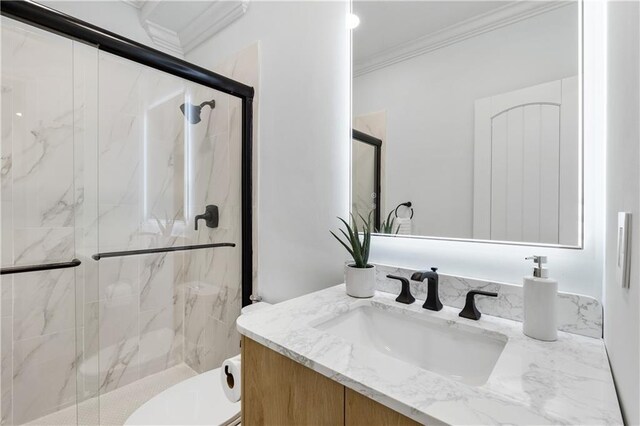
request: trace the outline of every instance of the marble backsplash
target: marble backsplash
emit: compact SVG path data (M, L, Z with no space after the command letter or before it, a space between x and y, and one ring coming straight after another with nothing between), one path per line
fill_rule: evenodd
M444 305L463 309L467 292L476 289L497 292L498 298L476 297L476 304L479 310L485 314L522 322L523 318L523 287L518 285L448 275L439 272L439 296ZM595 338L601 338L603 331L603 318L602 307L599 301L589 296L558 292L558 330ZM400 293L401 285L398 280L386 278L388 274L410 278L414 270L386 265L376 264L376 288L380 291L396 294ZM426 283L410 280L412 293L416 299L426 300Z

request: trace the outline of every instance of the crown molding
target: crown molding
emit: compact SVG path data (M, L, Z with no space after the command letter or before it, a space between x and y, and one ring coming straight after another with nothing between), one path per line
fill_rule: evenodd
M184 58L184 54L180 39L177 33L155 23L151 21L145 20L147 21L141 22L143 27L156 46L167 53L180 58Z
M182 57L200 44L225 28L244 15L249 7L249 0L216 0L208 2L209 6L204 9L198 8L191 8L186 3L181 7L180 11L190 18L186 25L177 25L171 17L175 12L176 2L172 3L158 0L149 1L141 0L121 0L137 9L139 21L149 36L158 47L175 56Z
M138 10L142 8L144 2L141 0L120 0L124 3Z
M150 1L140 0L123 0L126 1L132 1L135 3L139 4L139 10L138 14L141 22L145 22L153 19L153 12L161 6L162 2L159 0Z
M203 13L197 17L185 28L179 32L180 39L185 52L187 53L212 36L221 31L235 21L243 16L247 11L249 4L249 0L242 0L238 1L216 1Z
M511 3L491 11L460 22L435 32L403 44L398 45L376 54L370 56L354 64L353 69L353 76L357 77L371 72L412 58L465 40L500 28L567 5L573 3L572 1L543 2L522 2Z

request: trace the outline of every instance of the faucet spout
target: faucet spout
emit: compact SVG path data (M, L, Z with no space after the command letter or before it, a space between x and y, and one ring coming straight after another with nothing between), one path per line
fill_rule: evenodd
M412 274L411 279L417 281L422 281L427 280L427 298L422 307L429 310L437 311L441 310L443 306L439 298L439 277L437 273L437 268L432 267L430 271L418 271Z

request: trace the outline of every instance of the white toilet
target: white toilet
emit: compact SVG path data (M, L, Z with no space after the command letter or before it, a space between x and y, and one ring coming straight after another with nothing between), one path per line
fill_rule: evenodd
M228 426L240 424L241 402L230 402L225 395L220 380L221 369L217 368L190 378L173 386L157 395L138 408L126 421L124 425L211 425ZM243 315L270 305L266 303L260 302L241 309Z

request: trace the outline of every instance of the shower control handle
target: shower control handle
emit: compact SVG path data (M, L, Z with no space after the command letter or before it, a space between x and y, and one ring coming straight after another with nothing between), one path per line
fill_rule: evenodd
M198 231L198 221L202 219L205 220L206 226L210 228L217 228L219 223L219 213L218 206L214 205L207 205L206 208L205 213L200 215L195 216L195 230Z

